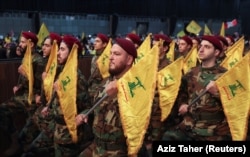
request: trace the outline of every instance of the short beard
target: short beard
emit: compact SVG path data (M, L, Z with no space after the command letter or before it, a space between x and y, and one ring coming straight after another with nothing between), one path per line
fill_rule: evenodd
M126 69L126 65L124 64L119 66L114 69L109 69L109 72L111 76L116 76L120 74Z

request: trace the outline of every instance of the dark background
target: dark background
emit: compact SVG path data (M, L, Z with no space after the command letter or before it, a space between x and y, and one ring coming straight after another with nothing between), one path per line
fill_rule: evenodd
M242 33L250 34L250 30L248 29L250 26L250 0L0 0L0 11L8 11L12 10L34 12L60 12L69 13L92 14L115 14L137 16L146 16L169 17L175 19L179 18L198 19L208 20L211 19L217 19L223 21L227 21L236 18L241 21Z

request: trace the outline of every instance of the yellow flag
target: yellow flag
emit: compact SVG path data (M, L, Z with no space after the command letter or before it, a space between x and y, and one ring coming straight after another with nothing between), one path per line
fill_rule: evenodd
M46 23L42 23L42 24L37 35L38 39L38 41L37 46L41 47L42 45L42 43L45 37L47 37L49 34L49 32L45 24Z
M210 30L206 24L205 23L204 30L204 35L212 35L212 34Z
M220 36L223 36L224 38L225 34L225 25L223 21L221 27L220 32Z
M187 55L184 59L183 70L185 75L192 67L195 67L197 64L198 57L197 59L198 51L197 46L193 46L191 50L189 51Z
M232 46L228 47L228 48L225 53L226 53L227 56L230 56L232 54L230 53L234 53L235 50L238 49L242 50L242 55L243 53L245 44L245 40L243 35L242 37L235 42Z
M104 78L105 78L109 77L110 73L109 75L109 64L110 60L109 62L110 51L112 46L111 39L110 39L106 47L103 52L99 57L97 61L97 65L99 69L103 79Z
M51 99L52 94L53 90L53 85L56 72L57 66L57 57L58 45L56 41L54 39L53 44L51 50L51 51L46 67L45 72L47 73L46 77L43 81L44 94L45 94L47 102L48 101L52 100Z
M26 52L25 51L24 57L22 61L22 66L24 71L26 75L28 80L29 80L29 87L28 98L28 102L31 106L33 96L33 92L34 76L33 71L32 56L31 45L30 40L28 40Z
M135 59L135 63L136 63L141 59L150 51L151 47L151 34L148 34L146 38L144 40L142 44L138 47L137 52L137 58Z
M238 62L243 58L244 44L244 39L242 40L232 47L226 54L226 58L222 61L220 65L224 67L229 70L230 69Z
M158 83L157 83L159 94L160 105L161 111L161 121L163 121L168 117L169 113L170 113L175 101L178 94L179 88L181 82L182 72L182 68L184 59L182 56L175 61L158 72L157 79Z
M196 21L193 20L187 25L186 29L188 32L196 34L200 34L198 33L200 32L202 28L201 27Z
M248 54L239 62L232 68L229 70L218 79L216 81L220 94L220 96L223 106L224 112L226 116L230 129L231 134L234 141L238 141L246 140L247 131L248 125L249 112L250 104L249 102L250 98L250 79L249 54Z
M174 61L175 53L175 48L176 44L174 40L172 40L171 44L170 42L170 47L168 53L166 55L168 59L172 62Z
M181 37L185 36L185 34L184 30L181 30L181 31L177 33L177 37Z
M128 155L136 155L140 149L144 140L144 136L146 132L148 126L151 113L152 103L154 95L156 84L156 77L158 65L159 55L159 48L156 43L148 54L144 57L127 72L125 73L123 77L119 79L117 84L118 86L118 94L119 110L121 117L122 125L124 130L124 134L127 139L128 151Z
M66 124L72 137L72 142L77 142L77 128L75 118L77 114L76 96L77 92L77 72L78 62L77 55L77 51L78 45L74 44L62 72L60 74L58 80L58 85L59 89L57 91L61 108L63 113Z

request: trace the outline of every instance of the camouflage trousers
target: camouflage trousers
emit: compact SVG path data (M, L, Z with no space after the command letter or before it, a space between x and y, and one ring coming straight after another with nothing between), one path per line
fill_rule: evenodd
M37 136L39 135L40 131L38 127L35 123L31 117L29 117L25 125L19 134L19 137L18 138L21 146L24 152L27 152L30 146L30 145Z
M22 129L26 122L28 115L27 111L25 107L25 100L21 100L17 101L13 96L12 98L8 100L3 103L0 104L1 116L4 116L1 118L1 122L6 124L1 125L3 126L6 127L12 127L12 132L14 128L18 132ZM6 120L11 121L7 123L6 122Z
M41 114L41 110L42 110L44 106L39 106L31 118L32 122L34 123L33 126L37 130L39 130L39 134L32 142L28 147L26 153L24 154L29 154L30 157L31 155L31 154L35 156L41 156L41 157L45 156L49 157L53 157L55 156L54 145L53 137L54 137L55 122L54 121L53 116L50 112L48 116L44 117Z
M29 154L30 157L31 155L31 154L36 157L45 157L43 156L50 157L54 157L54 149L53 136L48 135L48 134L43 131L40 132L40 133L30 145L27 151L23 156L25 156L25 154Z
M55 153L55 157L77 157L79 155L80 151L80 145L76 144L59 144L55 143L54 146Z

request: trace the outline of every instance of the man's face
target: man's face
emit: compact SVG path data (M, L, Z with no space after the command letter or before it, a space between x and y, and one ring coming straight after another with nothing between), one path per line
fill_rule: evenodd
M114 76L120 75L122 73L126 70L128 65L133 63L130 62L134 62L132 60L132 56L128 55L127 52L118 45L116 44L114 44L111 49L110 61L109 68L109 73Z
M20 51L23 55L25 53L27 48L27 44L28 40L22 36L20 39L19 45Z
M69 55L70 50L69 49L67 45L63 42L61 42L57 55L57 58L58 64L62 65L65 64Z
M219 53L220 52L216 50L212 43L209 42L205 40L202 40L202 41L199 48L198 55L198 56L201 61L208 61L212 59L213 60L217 59L216 58Z
M51 44L51 40L52 39L49 38L45 39L45 40L42 46L43 56L46 57L50 55L51 50L52 46Z
M186 41L182 39L181 38L178 45L178 49L181 54L184 54L189 51L190 47L191 49L190 45L188 45Z
M101 50L101 52L105 49L106 45L106 43L103 43L102 40L98 37L96 37L94 41L94 50L96 50L96 52L100 52Z

